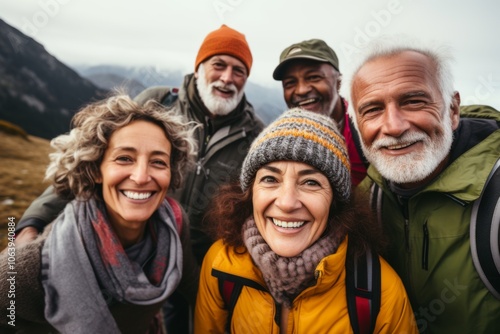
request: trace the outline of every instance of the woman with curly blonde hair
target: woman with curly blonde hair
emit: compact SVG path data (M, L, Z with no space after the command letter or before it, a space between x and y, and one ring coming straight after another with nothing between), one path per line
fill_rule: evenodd
M191 247L185 214L177 203L166 195L168 190L180 186L183 172L192 165L195 146L192 136L193 127L183 121L182 117L165 110L162 106L152 101L140 106L125 95L116 95L85 107L73 117L73 130L52 140L55 152L50 155L51 162L45 176L51 181L57 194L70 201L63 211L41 236L32 243L17 249L18 275L24 277L17 282L16 327L3 323L4 329L33 331L56 330L63 333L160 333L164 331L160 309L164 301L178 287L194 305L198 276L198 269L191 252ZM2 276L9 271L2 268Z

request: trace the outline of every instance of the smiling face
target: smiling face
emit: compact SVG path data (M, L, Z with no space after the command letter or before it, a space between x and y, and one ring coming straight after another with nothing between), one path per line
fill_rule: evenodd
M327 116L332 116L335 120L340 115L334 115L334 109L340 98L338 91L340 87L339 73L331 65L327 63L304 59L291 61L284 71L282 82L285 100L289 108L296 107L300 107L307 110L323 114Z
M362 147L367 158L385 178L406 187L413 187L421 185L434 177L444 168L453 138L453 131L458 126L459 112L459 98L458 93L453 97L451 106L445 106L437 83L435 66L427 56L413 51L407 51L396 55L377 58L364 65L354 78L352 89L353 108L356 114L358 127L362 138Z
M278 161L267 164L257 171L252 191L253 211L254 220L260 233L266 242L274 252L281 256L288 257L296 256L309 247L320 238L327 226L329 213L333 198L332 188L326 176L315 168L303 163L291 161Z
M136 243L141 239L147 221L165 198L171 179L170 161L171 151L171 144L160 126L147 121L139 120L133 122L126 126L115 131L111 136L100 167L101 179L97 181L102 184L103 197L111 224L124 246Z
M215 115L226 115L236 108L240 101L244 92L244 88L248 75L245 65L238 59L234 57L226 55L216 55L203 62L199 67L196 73L198 92L203 102L209 111Z

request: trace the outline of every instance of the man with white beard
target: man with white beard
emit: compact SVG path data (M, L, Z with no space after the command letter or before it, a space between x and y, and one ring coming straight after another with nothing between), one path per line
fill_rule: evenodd
M263 123L256 115L252 106L247 101L243 90L252 66L252 54L244 35L223 24L220 28L209 33L202 42L195 61L195 73L186 75L183 83L179 90L168 87L151 87L140 93L134 100L140 103L153 99L176 110L196 127L195 138L198 144L198 151L196 167L194 171L185 171L183 186L168 195L177 199L187 214L190 230L193 252L200 265L212 242L202 225L202 219L210 201L220 185L238 178L241 165L252 142L263 128ZM23 216L17 227L18 235L17 242L24 242L32 239L59 214L66 202L57 198L50 188L32 203ZM167 333L187 333L186 325L188 320L184 315L184 319L172 314L174 324L168 320ZM179 306L178 302L174 302L177 309Z
M454 89L448 56L441 51L408 44L393 45L385 44L370 52L354 73L351 85L352 108L349 112L353 118L361 139L363 152L370 163L367 176L356 191L370 193L381 224L388 239L388 247L385 257L401 277L409 295L420 332L425 333L495 333L500 331L500 302L481 280L471 254L471 214L474 203L481 195L486 182L500 155L500 136L499 123L491 119L460 118L460 95Z
M170 107L176 109L195 125L199 125L195 134L198 145L198 154L196 170L186 173L184 185L170 195L177 199L185 210L189 219L193 252L200 265L206 252L213 242L207 235L202 225L202 218L212 197L220 185L237 177L240 168L251 142L263 128L263 123L256 115L252 106L247 101L243 90L252 66L252 55L244 35L223 24L219 29L210 32L203 41L195 60L195 73L186 75L178 93L178 100ZM173 93L164 87L152 87L140 93L135 99L141 104L152 98L163 102Z

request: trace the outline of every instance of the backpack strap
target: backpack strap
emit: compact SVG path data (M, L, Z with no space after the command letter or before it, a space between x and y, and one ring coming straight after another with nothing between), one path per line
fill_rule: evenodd
M364 334L373 333L380 308L381 280L380 261L378 256L370 248L363 254L356 258L353 250L352 242L349 240L346 261L346 293L348 310L351 326L355 334Z
M228 314L226 324L226 333L230 333L230 327L235 305L244 286L246 286L262 291L266 291L262 286L255 282L241 277L229 274L219 271L215 269L212 269L212 276L218 278L218 282L219 290L221 296L225 303L225 307L228 311Z
M500 158L494 166L488 177L484 188L480 196L474 203L472 209L470 225L470 244L473 262L476 269L481 279L490 292L500 301L500 195Z
M173 210L176 225L178 234L180 235L182 231L182 210L178 202L174 199L170 197L166 197L166 199L169 204Z
M370 164L365 156L363 151L361 147L361 144L358 132L351 118L352 117L347 117L348 119L350 130L355 147L362 162L366 168L368 168Z
M373 182L370 188L370 205L371 209L376 215L379 226L381 228L383 227L382 222L382 210L383 196L383 192L381 188L377 183Z
M152 99L158 102L167 107L171 106L177 99L178 95L179 89L175 87L165 86L154 86L145 89L141 92L135 97L134 96L134 101L141 105L143 105L148 101Z

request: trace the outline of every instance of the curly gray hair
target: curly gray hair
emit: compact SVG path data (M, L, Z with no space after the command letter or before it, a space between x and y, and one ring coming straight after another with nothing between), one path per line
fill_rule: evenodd
M143 120L151 122L161 127L164 131L172 146L171 163L171 188L175 189L180 186L184 171L192 166L196 152L196 144L193 138L194 125L186 122L182 116L177 114L172 110L168 110L152 99L141 106L126 95L119 94L88 105L75 114L72 120L73 129L68 133L58 136L51 141L51 145L57 151L50 154L50 163L46 171L46 179L51 180L57 193L69 199L75 198L86 199L96 195L100 195L100 189L95 182L100 176L100 166L111 136L115 131L137 120Z

